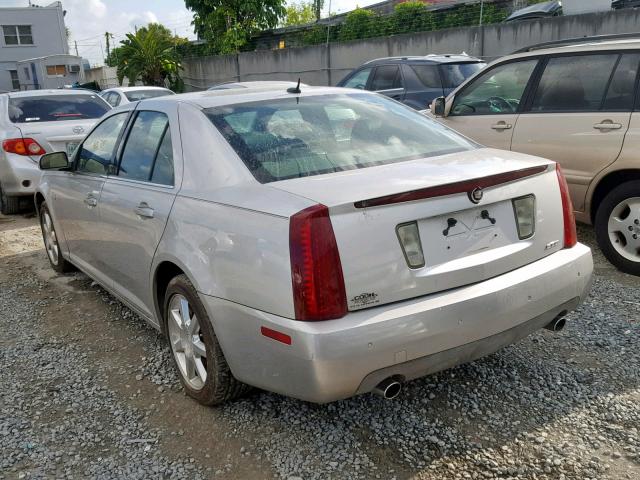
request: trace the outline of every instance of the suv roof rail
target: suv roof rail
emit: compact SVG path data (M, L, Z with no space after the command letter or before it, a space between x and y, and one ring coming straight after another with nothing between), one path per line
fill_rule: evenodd
M513 54L524 53L547 48L552 47L567 46L580 43L589 42L589 43L629 39L636 39L640 41L640 33L624 33L620 34L614 34L579 37L540 43L520 49L512 53Z

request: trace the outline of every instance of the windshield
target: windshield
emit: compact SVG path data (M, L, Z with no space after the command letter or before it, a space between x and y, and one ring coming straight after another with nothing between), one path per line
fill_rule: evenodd
M468 78L485 67L488 64L481 62L476 62L476 63L444 64L441 65L441 70L443 78L443 84L444 88L456 88Z
M175 94L171 90L159 89L151 89L149 90L139 90L124 92L124 93L128 100L132 102L146 99L151 98Z
M57 121L99 118L110 109L109 105L96 94L86 94L68 95L59 95L34 96L22 97L10 97L8 106L10 120L14 123L27 123Z
M203 111L234 149L258 181L263 183L381 165L472 149L475 145L461 136L410 108L379 95L363 94L333 94L327 95L289 98L240 104L208 109Z

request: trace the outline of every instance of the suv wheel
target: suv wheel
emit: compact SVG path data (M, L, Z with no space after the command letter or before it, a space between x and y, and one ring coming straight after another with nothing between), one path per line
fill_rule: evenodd
M597 210L595 220L595 230L598 243L603 253L610 262L623 272L640 276L640 181L630 181L618 186L606 195Z
M5 195L0 184L0 213L5 215L9 215L19 213L20 209L20 197L10 197Z
M189 395L204 405L217 405L234 399L249 391L250 387L240 382L233 377L214 332L209 318L194 287L185 275L179 275L169 282L165 297L165 324L167 337L174 362L182 384Z
M54 225L46 202L43 202L40 207L39 212L39 217L45 248L51 266L57 273L65 273L75 270L71 263L64 259L61 253Z

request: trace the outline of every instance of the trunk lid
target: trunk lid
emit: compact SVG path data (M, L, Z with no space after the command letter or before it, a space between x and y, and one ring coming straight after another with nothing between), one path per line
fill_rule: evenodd
M270 186L322 203L328 207L341 259L349 311L435 293L483 281L533 262L562 248L564 222L559 187L553 163L543 159L515 153L483 148L439 157L330 174L273 182ZM397 231L398 226L416 221L424 258L424 267L410 268ZM529 195L535 196L535 232L529 239L519 239L513 200ZM468 195L476 186L483 187L483 197L476 205Z
M22 123L16 124L21 132L23 138L32 138L48 153L59 151L65 151L70 155L84 138L94 125L98 119L77 119L61 121L47 122ZM39 156L31 156L32 160L39 161Z

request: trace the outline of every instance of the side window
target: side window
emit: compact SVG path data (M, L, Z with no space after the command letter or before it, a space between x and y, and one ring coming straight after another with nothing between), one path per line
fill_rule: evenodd
M121 102L121 98L120 94L115 92L111 92L110 96L111 100L110 102L113 107L117 107L120 103Z
M153 183L164 185L173 186L174 184L174 171L173 154L170 128L167 128L164 135L158 151L152 172L151 181Z
M115 164L113 160L114 149L128 114L126 111L112 116L106 119L91 132L83 142L77 157L77 164L76 171L103 175L115 171Z
M608 111L628 111L632 110L637 72L640 59L640 54L632 53L634 54L623 54L609 85L603 106L603 110Z
M164 113L151 111L139 111L128 134L121 157L118 173L118 177L142 181L151 181L154 163L169 124L168 118ZM168 152L164 150L165 157Z
M527 85L538 61L534 59L500 65L486 72L465 88L455 97L454 104L451 111L451 115L484 115L507 114L516 113Z
M376 68L370 89L374 91L385 90L402 87L398 65L384 65Z
M615 55L599 54L601 55L588 55L566 56L550 58L542 75L531 106L531 112L590 111L598 111L601 106L611 74L619 56Z
M371 72L373 68L366 68L358 72L347 81L344 85L344 87L349 88L361 89L364 90L367 84L368 79Z
M432 89L442 89L442 85L437 65L419 65L410 65L410 67L414 72L424 87Z

